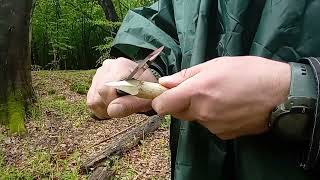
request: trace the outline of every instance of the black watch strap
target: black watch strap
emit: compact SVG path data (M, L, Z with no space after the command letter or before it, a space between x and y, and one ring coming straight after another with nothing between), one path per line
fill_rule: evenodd
M291 67L291 82L289 96L294 97L305 97L309 98L316 99L317 96L316 91L316 82L312 67L306 64L291 62L289 62L289 63Z
M315 167L319 164L320 143L320 103L319 98L320 80L319 82L320 74L320 58L308 57L309 58L304 58L299 61L310 65L311 66L315 76L316 84L316 93L317 93L315 109L311 135L309 144L304 154L303 160L300 164L300 166L307 170L311 169Z
M310 117L312 116L315 108L316 96L316 84L314 74L311 66L304 64L300 63L290 62L291 70L291 76L290 91L287 100L282 103L275 108L271 114L269 124L269 126L273 131L275 133L286 139L297 141L304 141L309 140L308 129L311 123Z

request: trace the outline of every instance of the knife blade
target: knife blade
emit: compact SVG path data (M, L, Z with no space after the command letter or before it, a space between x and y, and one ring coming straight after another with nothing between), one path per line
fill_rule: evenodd
M132 80L138 80L140 77L145 71L152 63L160 54L163 51L164 47L164 46L161 47L155 50L151 53L144 59L138 63L138 64L134 69L129 75L128 77L121 79L121 81ZM128 95L130 95L130 94L119 89L116 90L118 96L120 97Z
M155 60L160 54L163 51L164 47L164 46L161 47L155 50L151 53L143 60L139 63L129 75L127 78L123 79L124 80L138 79L151 64L153 60ZM138 71L141 70L142 68L142 71ZM133 77L136 76L135 78Z

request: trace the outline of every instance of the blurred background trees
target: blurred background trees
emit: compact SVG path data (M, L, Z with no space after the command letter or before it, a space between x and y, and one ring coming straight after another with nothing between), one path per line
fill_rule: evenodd
M103 55L107 57L113 39L124 17L129 9L153 4L154 0L37 0L33 14L32 25L33 29L32 38L32 60L33 68L38 69L91 69L96 67L98 58Z
M155 0L0 0L0 105L0 124L8 124L11 132L25 132L24 121L26 107L34 100L31 82L31 66L34 70L47 69L55 70L74 69L91 69L96 67L100 57L108 58L110 49L112 42L121 23L128 10L137 7L151 5Z

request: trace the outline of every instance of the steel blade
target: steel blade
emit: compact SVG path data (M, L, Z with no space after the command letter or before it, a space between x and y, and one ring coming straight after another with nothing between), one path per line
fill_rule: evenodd
M149 67L153 60L155 60L160 54L163 51L164 47L164 46L161 47L155 50L147 56L144 60L139 63L126 79L130 80L131 78L132 80L135 75L139 76L136 78L139 78L144 71ZM140 69L142 69L144 70L139 72Z

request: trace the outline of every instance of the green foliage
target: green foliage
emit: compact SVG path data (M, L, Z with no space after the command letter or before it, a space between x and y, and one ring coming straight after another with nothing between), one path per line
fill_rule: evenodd
M37 0L33 18L33 63L41 66L47 69L83 69L92 67L95 65L95 61L100 56L100 52L96 51L93 47L103 43L103 39L110 34L112 28L108 27L106 19L103 24L104 13L96 1L84 0Z
M120 26L123 19L129 9L141 6L149 5L155 0L113 0L119 18L119 22L111 22L106 19L104 13L97 0L37 0L33 15L32 24L33 29L32 48L33 56L32 54L33 64L40 68L51 69L86 69L95 68L97 59L101 56L109 58L110 47L116 32Z

